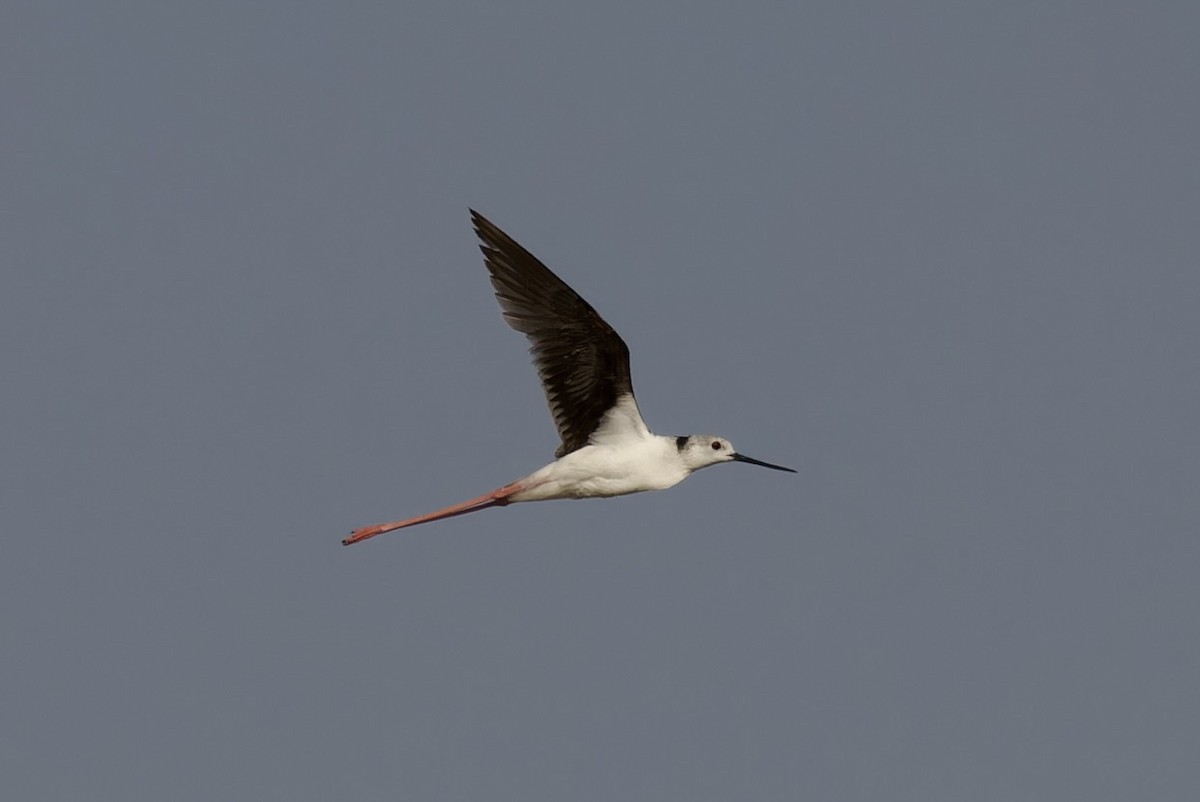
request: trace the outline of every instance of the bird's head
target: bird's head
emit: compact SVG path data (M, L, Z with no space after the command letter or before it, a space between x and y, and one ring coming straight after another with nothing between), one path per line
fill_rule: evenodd
M687 468L692 471L720 463L734 461L743 462L777 470L796 473L793 469L760 461L737 453L728 439L712 435L694 435L685 437L676 437L676 446Z

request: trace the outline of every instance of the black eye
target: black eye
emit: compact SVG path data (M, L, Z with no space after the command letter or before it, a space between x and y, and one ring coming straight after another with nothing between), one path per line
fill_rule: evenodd
M723 445L719 442L713 442L711 447L715 450L721 450Z

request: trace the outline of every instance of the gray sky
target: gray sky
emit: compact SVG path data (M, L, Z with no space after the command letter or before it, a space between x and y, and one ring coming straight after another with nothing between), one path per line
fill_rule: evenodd
M445 2L422 5L10 3L0 15L2 440L0 790L7 799L811 799L834 800L1193 799L1200 796L1200 376L1200 101L1200 7L1190 3L829 3L747 6ZM749 455L799 468L797 476L732 465L705 471L671 491L612 500L516 505L340 547L352 527L425 512L497 487L548 462L557 440L521 337L503 325L468 223L468 205L490 216L576 287L629 341L641 410L658 433L719 432Z

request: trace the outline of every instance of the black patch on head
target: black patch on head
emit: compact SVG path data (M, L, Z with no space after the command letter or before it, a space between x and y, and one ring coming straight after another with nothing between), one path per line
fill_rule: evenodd
M680 453L685 449L689 440L688 436L676 436L676 443L677 449Z

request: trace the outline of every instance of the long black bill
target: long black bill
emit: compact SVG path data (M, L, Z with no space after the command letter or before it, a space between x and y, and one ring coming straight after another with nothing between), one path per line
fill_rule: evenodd
M755 459L746 456L735 452L732 456L732 460L760 466L776 470L796 473L797 471L793 469L768 463Z

